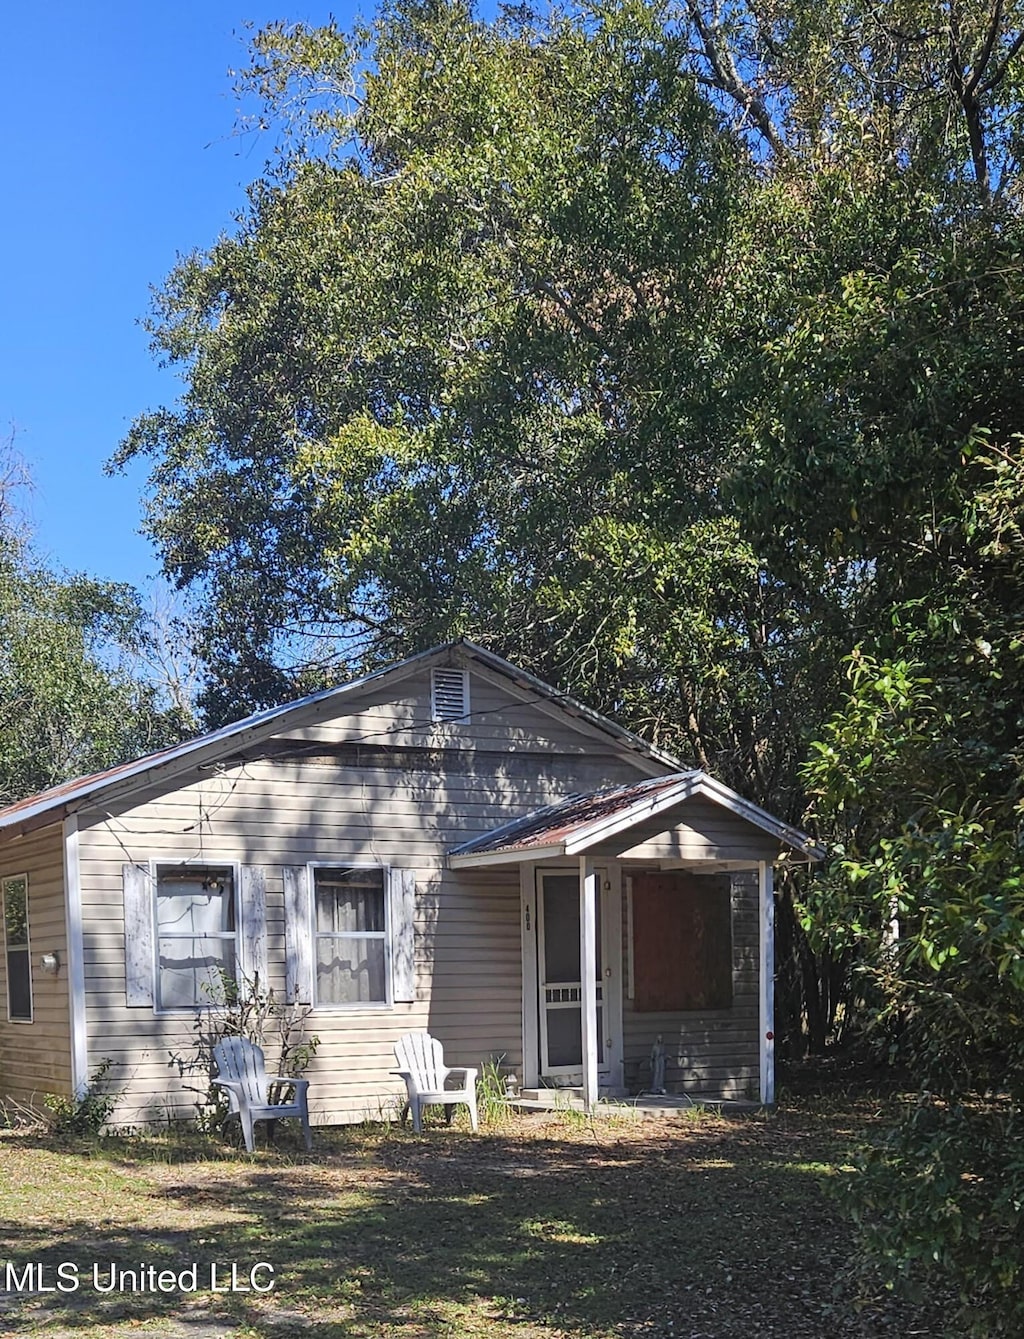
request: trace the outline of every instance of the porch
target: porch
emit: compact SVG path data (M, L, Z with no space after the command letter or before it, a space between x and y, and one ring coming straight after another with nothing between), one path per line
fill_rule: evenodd
M541 1106L574 1105L593 1113L602 1099L622 1100L632 1090L641 1110L678 1110L704 1100L685 1090L666 1094L665 1069L688 1062L686 1038L704 1030L723 1063L736 1065L736 1081L722 1085L730 1098L763 1104L774 1102L773 977L773 865L782 858L810 860L825 854L810 839L700 772L686 772L570 798L474 839L448 854L453 870L480 870L517 866L520 878L523 1002L523 1087ZM648 1082L638 1072L638 1046L650 1048Z

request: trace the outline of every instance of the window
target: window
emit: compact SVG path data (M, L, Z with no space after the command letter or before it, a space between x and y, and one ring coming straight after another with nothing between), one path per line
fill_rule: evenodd
M158 975L156 1004L163 1009L191 1008L212 1004L222 999L224 978L235 979L237 958L236 903L233 871L230 867L158 866L155 892Z
M2 884L8 1009L8 1018L12 1021L33 1022L30 948L29 937L27 876L20 875L4 879Z
M325 1007L388 1002L386 882L384 869L380 867L315 867L313 871L315 947L315 1002Z
M470 708L469 697L469 676L467 670L444 668L436 668L431 671L432 720L441 722L462 720L469 715Z

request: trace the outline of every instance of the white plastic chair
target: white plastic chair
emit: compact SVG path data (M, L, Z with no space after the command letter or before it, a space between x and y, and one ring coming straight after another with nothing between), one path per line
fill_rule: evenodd
M260 1047L243 1037L228 1037L216 1044L213 1053L219 1076L212 1081L227 1092L230 1106L229 1118L236 1115L239 1119L247 1151L254 1151L254 1124L258 1121L273 1121L289 1117L298 1117L302 1123L306 1149L311 1151L312 1141L307 1101L308 1080L284 1076L266 1076L264 1053ZM270 1087L276 1083L295 1087L291 1102L275 1103L270 1102Z
M477 1132L476 1068L447 1067L444 1063L442 1043L425 1031L406 1033L395 1045L396 1059L400 1067L395 1073L404 1079L407 1087L408 1100L402 1115L403 1123L407 1112L411 1109L415 1133L422 1133L422 1108L431 1104L446 1106L449 1121L453 1105L464 1103L468 1108L472 1131ZM463 1075L462 1086L446 1088L446 1081L453 1075Z

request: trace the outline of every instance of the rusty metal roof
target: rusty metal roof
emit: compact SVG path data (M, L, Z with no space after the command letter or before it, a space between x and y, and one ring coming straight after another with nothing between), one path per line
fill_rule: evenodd
M56 785L0 809L0 827L9 820L13 821L25 811L59 806L62 801L73 799L81 793L99 789L106 783L134 773L142 762L155 765L163 759L179 753L182 746L172 746L155 752L136 762L123 764ZM212 736L202 736L189 741L189 745L199 746Z
M587 793L573 794L556 804L547 806L460 846L452 851L452 855L492 853L497 851L528 850L560 843L594 823L627 812L638 800L654 798L678 787L681 780L698 774L691 772L683 772Z
M630 828L699 795L727 809L812 860L824 859L826 852L807 835L762 809L701 770L690 770L582 794L574 794L450 850L449 863L455 868L513 862L519 857L529 859L542 852L545 856L580 854L607 837Z

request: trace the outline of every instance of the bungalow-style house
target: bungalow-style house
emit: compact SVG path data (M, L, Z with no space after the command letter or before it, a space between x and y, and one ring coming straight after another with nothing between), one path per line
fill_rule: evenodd
M4 940L0 969L0 1097L35 1104L46 1094L81 1095L101 1061L120 1096L113 1120L128 1125L194 1114L194 1093L182 1079L180 1057L194 1047L196 1018L221 970L272 984L278 995L309 1004L320 1045L309 1070L311 1109L319 1121L345 1122L388 1110L403 1086L392 1074L396 1039L423 1027L443 1041L448 1063L473 1065L500 1056L526 1088L577 1085L587 1101L649 1087L651 1046L661 1038L668 1090L699 1098L773 1097L772 866L781 859L811 860L823 854L806 836L529 674L475 645L460 641L100 774L58 786L0 811L0 867Z

